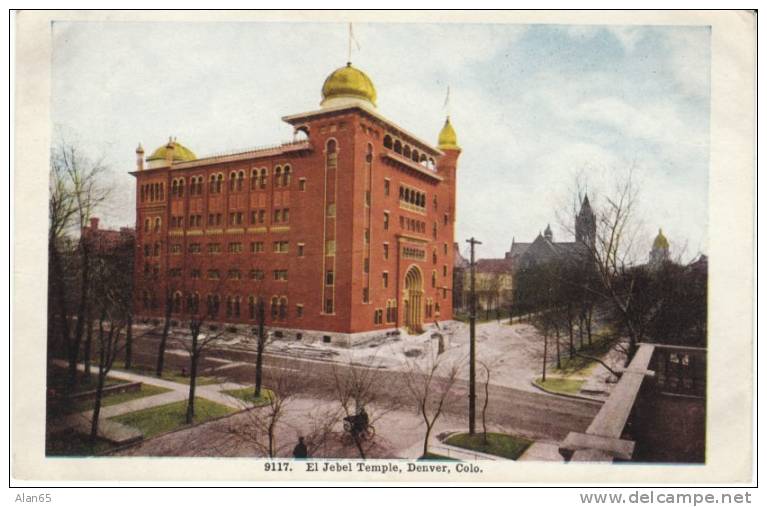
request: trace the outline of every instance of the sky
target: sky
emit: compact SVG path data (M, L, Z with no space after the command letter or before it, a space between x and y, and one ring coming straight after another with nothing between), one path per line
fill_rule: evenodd
M478 258L501 257L513 241L531 241L550 223L557 241L571 241L570 225L564 225L577 179L584 181L594 207L603 205L613 183L630 172L639 189L636 217L641 231L636 241L640 260L644 260L659 227L670 240L672 254L687 260L707 251L710 87L710 27L475 24L355 23L354 33L360 49L354 48L351 62L371 77L378 94L378 112L419 137L435 144L448 111L463 151L459 162L456 239L465 253L471 235L483 242L477 249ZM54 22L53 31L52 82L52 123L54 140L63 139L108 164L114 190L109 205L100 212L105 227L135 225L135 181L128 173L135 168L135 149L140 141L148 154L173 136L199 156L289 141L293 131L281 116L318 109L324 78L347 61L348 27L345 23L194 22ZM450 85L450 104L445 108L445 94Z

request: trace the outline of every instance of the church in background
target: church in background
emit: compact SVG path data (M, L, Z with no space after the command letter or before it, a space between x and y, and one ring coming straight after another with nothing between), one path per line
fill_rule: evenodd
M193 317L240 326L247 331L257 320L259 300L265 305L265 322L277 337L351 345L404 330L418 334L430 323L452 319L456 169L461 150L449 118L444 121L436 146L419 138L382 115L376 108L377 92L370 78L350 63L332 72L323 83L320 109L283 117L294 130L294 140L280 145L200 157L173 137L146 157L141 146L136 150L136 228L135 311L142 317L159 317L169 314L180 321Z

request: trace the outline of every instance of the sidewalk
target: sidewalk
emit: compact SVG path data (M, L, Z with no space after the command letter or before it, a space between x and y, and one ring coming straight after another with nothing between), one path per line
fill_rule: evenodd
M113 370L108 373L108 377L121 379L169 389L168 392L136 399L122 403L100 408L99 436L116 444L127 444L143 437L140 431L110 419L124 414L186 400L189 393L189 385L122 370ZM196 386L195 396L229 407L238 411L253 407L253 405L237 398L225 394L220 391L249 387L238 383L226 382L214 385ZM89 434L93 410L88 410L83 412L62 417L50 423L49 430L55 432L72 429L80 433ZM62 360L54 360L55 365L66 367L67 363ZM98 374L98 367L92 365L91 373ZM78 365L79 371L84 371L83 365Z

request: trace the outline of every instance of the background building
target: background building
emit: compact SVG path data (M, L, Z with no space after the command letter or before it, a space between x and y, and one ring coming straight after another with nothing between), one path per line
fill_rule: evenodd
M438 148L418 138L381 115L376 108L376 89L367 75L349 64L331 73L323 84L320 109L282 118L294 127L294 141L282 145L201 158L173 138L144 159L143 147L136 149L137 206L136 305L138 314L161 315L169 304L174 315L204 315L209 319L242 324L256 321L258 300L266 302L266 324L296 338L349 344L381 336L400 327L418 333L426 322L452 319L452 281L457 159L460 153L454 129L447 118L439 135Z

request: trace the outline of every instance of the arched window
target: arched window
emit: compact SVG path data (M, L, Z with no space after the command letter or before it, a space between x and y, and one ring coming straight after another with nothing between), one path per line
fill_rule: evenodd
M366 151L366 161L368 164L372 163L373 155L373 149L372 144L368 143Z
M260 172L260 176L259 185L261 189L265 189L267 185L268 173L267 169L266 168L262 168Z
M221 193L223 184L224 177L222 173L217 174L216 183L216 193Z
M384 147L388 149L392 149L393 145L393 141L391 136L387 134L384 137L383 143Z
M432 271L431 284L432 288L435 288L436 286L436 279L437 275L436 274L436 270L434 270Z
M150 201L154 201L155 199L155 186L154 184L150 184L149 187L149 199Z
M199 176L197 182L197 193L198 195L202 195L203 191L203 176Z
M415 148L412 152L412 153L411 157L413 161L418 162L419 160L419 153Z
M402 152L402 144L399 140L395 140L394 145L394 151L399 154L403 153Z
M407 158L410 158L411 156L411 150L410 146L406 144L404 147L403 151L403 155Z
M433 251L432 260L433 264L437 264L437 255L436 251Z
M217 175L213 174L210 176L209 189L209 193L213 194L214 193L216 192L216 176Z
M177 180L174 179L172 182L171 190L171 194L172 196L176 196L178 192L178 184Z
M227 318L232 317L233 311L233 299L231 296L227 296L226 301L226 316Z
M241 299L239 296L235 296L233 303L233 311L235 319L240 317L240 305Z
M239 171L237 177L237 183L236 187L238 191L241 191L243 187L243 183L245 175L243 171Z
M333 138L327 142L326 149L326 165L328 169L333 169L337 167L337 143Z
M161 219L158 217L156 217L154 221L154 232L158 232L160 231L161 223Z
M144 224L144 232L149 232L150 226L150 219L148 218L146 218Z
M281 179L282 169L280 166L277 166L274 171L274 185L275 187L279 187L281 183Z
M274 296L271 300L271 316L272 320L277 320L279 302L278 297Z
M185 179L181 178L179 179L178 188L178 196L183 198L184 194Z
M140 201L142 201L142 203L145 199L145 190L144 185L141 185L140 188Z
M252 171L251 169L250 180L250 188L251 190L255 190L257 185L258 179L258 171L257 169L253 169Z
M404 191L404 197L406 202L410 203L411 201L411 194L410 189L407 189L407 187Z
M287 298L283 297L281 297L279 303L279 320L285 320L287 315Z
M237 176L236 172L232 172L230 173L229 182L229 191L231 192L235 190L235 187Z
M172 309L174 313L180 313L182 309L182 296L181 292L176 292L174 293L173 298L173 302Z
M249 315L250 319L255 320L257 316L257 308L256 299L253 295L248 297L248 301Z
M290 185L291 175L291 168L288 164L284 167L283 176L283 186L287 187Z

